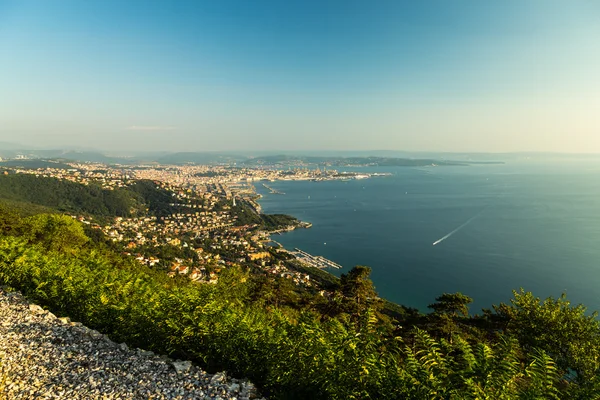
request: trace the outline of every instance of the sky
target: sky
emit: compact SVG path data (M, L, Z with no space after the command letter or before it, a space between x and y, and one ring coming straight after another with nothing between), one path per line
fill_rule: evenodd
M134 0L0 0L0 141L41 148L70 147L110 150L221 151L266 150L376 150L472 152L506 152L527 151L600 153L600 2L594 0L410 1L301 0L138 1Z

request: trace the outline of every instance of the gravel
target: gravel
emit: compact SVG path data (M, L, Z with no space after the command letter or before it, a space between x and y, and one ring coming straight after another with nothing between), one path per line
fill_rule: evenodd
M104 335L77 322L72 322L67 318L57 318L37 305L31 304L19 293L8 293L0 288L0 399L216 399L253 399L259 397L253 383L246 380L231 379L223 372L210 375L188 361L173 360L144 350L130 348L126 345L112 342Z

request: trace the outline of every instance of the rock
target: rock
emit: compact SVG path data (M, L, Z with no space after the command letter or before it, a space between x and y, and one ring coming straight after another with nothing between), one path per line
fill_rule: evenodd
M178 373L182 373L187 372L191 369L192 365L191 361L182 361L180 362L173 362L172 364L173 366L177 372Z
M43 309L43 308L38 305L34 304L29 304L29 310L36 314L43 314L47 312Z
M191 361L172 360L165 356L155 356L153 352L139 349L131 349L124 343L118 345L99 332L88 328L65 317L57 319L37 305L31 305L18 293L9 294L0 291L0 354L2 358L2 374L7 377L4 382L0 382L0 399L102 399L110 400L125 399L190 399L215 398L243 400L258 397L252 384L243 380L229 379L224 372L211 375L194 366Z
M224 372L219 372L212 376L210 383L214 385L215 384L224 382L226 379L226 373Z
M241 393L243 396L247 396L252 393L256 390L254 386L251 382L250 382L247 381L242 383L242 388Z
M17 292L10 292L12 293L8 293L7 296L8 297L18 301L23 301L24 299L21 293Z
M155 355L154 352L150 351L147 351L142 349L138 349L138 354L142 355L140 356L151 357Z
M97 331L92 329L91 329L87 331L87 333L91 338L95 339L99 339L103 338L103 335Z

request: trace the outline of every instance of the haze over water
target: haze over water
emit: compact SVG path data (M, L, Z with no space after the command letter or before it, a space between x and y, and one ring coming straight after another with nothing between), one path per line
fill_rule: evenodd
M404 167L368 168L368 172L392 172L393 176L349 181L307 182L271 182L269 186L287 193L283 195L269 194L259 183L255 186L264 197L260 201L265 213L285 213L313 223L313 227L273 237L287 248L297 247L315 255L322 255L345 266L342 271L329 271L338 275L359 264L372 267L372 278L380 295L392 301L424 310L441 293L459 291L474 298L472 313L510 299L512 290L522 287L540 297L557 296L566 291L572 303L583 303L591 310L600 310L600 161L579 160L554 163L513 162L502 165L479 165L467 167L408 168ZM452 231L456 231L438 244L432 245Z

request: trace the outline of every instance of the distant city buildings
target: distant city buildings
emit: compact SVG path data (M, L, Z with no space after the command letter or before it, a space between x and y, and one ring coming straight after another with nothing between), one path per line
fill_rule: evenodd
M94 229L100 230L108 240L122 246L123 253L150 267L165 269L170 277L181 275L200 283L217 283L219 271L232 266L243 265L261 270L266 274L290 279L298 285L311 286L310 277L289 268L267 250L266 243L270 240L269 232L261 231L254 225L241 225L233 211L242 201L257 213L261 212L253 182L267 180L308 180L339 179L339 175L335 170L325 171L304 169L286 170L255 168L232 168L228 166L214 166L192 165L187 166L159 165L114 166L97 163L67 163L72 168L42 168L36 169L14 168L6 169L4 173L28 174L65 180L86 185L95 184L109 190L126 187L139 180L150 180L171 194L172 201L169 205L178 210L165 216L146 215L127 218L118 216L108 223L97 221L89 216L75 215L76 219ZM294 229L293 225L280 230ZM301 224L303 228L311 224Z

